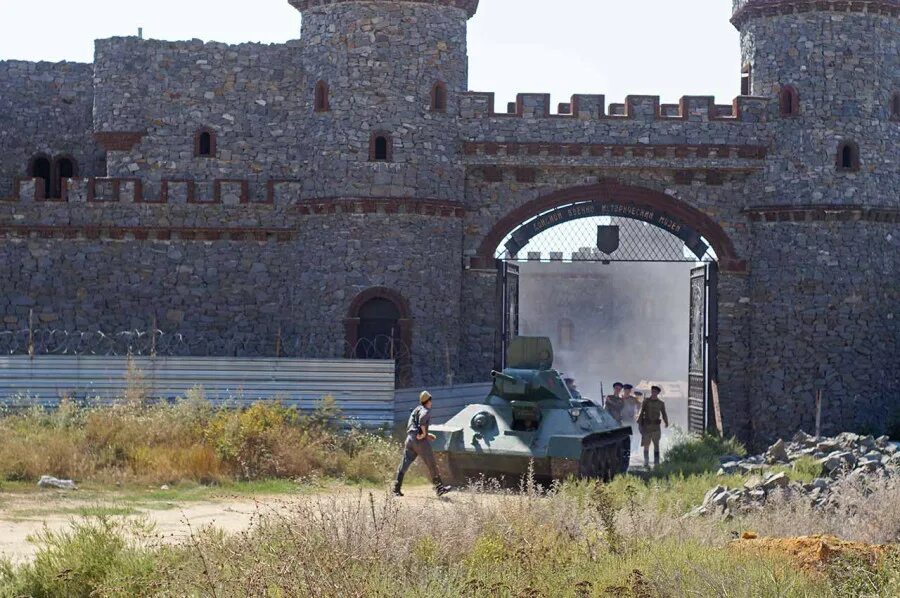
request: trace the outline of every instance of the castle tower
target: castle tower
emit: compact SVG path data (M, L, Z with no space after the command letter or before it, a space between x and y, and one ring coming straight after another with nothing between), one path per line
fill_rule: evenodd
M747 213L753 215L749 300L755 307L749 319L749 341L751 349L750 396L763 398L769 417L759 419L782 429L811 428L818 390L831 401L825 404L823 418L837 426L854 421L876 431L882 424L883 398L899 396L900 374L896 356L900 334L900 288L895 281L900 266L896 212L900 204L900 115L891 101L900 91L900 0L865 0L850 2L827 0L736 0L732 22L740 30L744 71L753 95L770 98L767 122L771 143L765 169L749 178L744 202ZM776 427L757 430L764 437L773 437Z
M310 166L330 182L328 188L315 188L313 196L392 197L462 201L464 171L458 162L457 121L459 94L467 90L467 22L477 9L478 0L428 0L406 1L378 0L289 0L303 15L301 43L309 95L319 93L319 104L310 126ZM341 189L334 189L335 181L341 181Z
M886 191L900 189L900 169L897 161L900 127L893 105L895 96L900 90L900 0L866 0L858 2L807 0L735 0L733 23L741 33L742 61L752 95L772 98L769 114L770 123L777 134L776 152L782 159L770 164L772 179L794 180L769 190L764 199L769 203L856 203L897 205L897 196Z

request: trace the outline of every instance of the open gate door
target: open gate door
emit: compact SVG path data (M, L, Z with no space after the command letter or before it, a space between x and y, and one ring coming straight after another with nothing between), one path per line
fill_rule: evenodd
M495 349L495 368L501 370L506 367L507 357L507 350L511 341L519 334L519 265L498 259L497 263L498 273L498 296L499 326L497 342Z
M690 282L690 320L689 355L688 430L692 433L703 433L708 429L712 410L711 382L717 377L716 349L717 341L717 264L711 263L692 270Z

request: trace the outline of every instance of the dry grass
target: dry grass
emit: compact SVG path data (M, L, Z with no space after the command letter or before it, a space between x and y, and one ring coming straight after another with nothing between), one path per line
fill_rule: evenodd
M515 493L477 492L455 497L451 503L433 500L412 504L362 492L352 498L305 502L288 512L280 508L262 512L251 529L231 537L213 529L194 530L185 546L153 548L146 540L125 541L128 530L109 530L109 520L81 524L80 532L65 538L45 538L45 552L33 565L0 574L0 591L52 595L62 587L84 587L98 596L304 596L317 597L420 596L439 597L478 596L541 597L633 596L650 597L713 596L756 597L847 596L846 585L806 574L783 559L728 551L731 534L713 520L688 520L632 505L620 508L607 487L583 483L573 491L564 487L545 495L534 492ZM869 571L877 596L887 596L900 587L889 580L891 573ZM88 572L64 586L55 581L59 568ZM81 561L109 563L105 575L98 566L82 566Z
M86 408L65 402L55 411L37 409L0 417L0 481L36 481L44 474L83 482L173 484L184 481L206 484L228 481L327 476L376 482L387 480L398 451L394 444L384 437L356 429L339 430L333 426L339 415L332 401L324 400L319 410L308 417L274 403L258 404L244 410L215 410L198 393L174 405L148 405L134 389L127 398L114 407Z
M847 558L832 560L813 576L787 558L732 549L732 540L747 528L775 538L826 533L861 542L895 543L898 539L897 483L876 479L864 486L850 483L841 491L842 500L829 511L815 510L800 500L783 500L769 509L731 520L683 517L716 476L707 474L674 474L645 481L626 476L607 486L591 482L569 482L544 493L528 482L516 494L478 486L447 501L432 499L409 502L376 492L323 497L261 509L250 529L230 536L212 528L191 530L189 542L168 547L148 530L103 515L83 520L65 534L43 533L37 558L23 567L0 564L0 596L90 596L339 597L400 596L457 597L709 597L884 597L900 595L900 562L892 558L877 562ZM289 415L276 411L252 415L244 426L239 419L183 418L181 425L205 430L200 446L211 447L223 465L236 473L271 467L360 470L362 476L372 464L370 445L346 435L310 435L322 422L293 423ZM240 429L247 430L254 447L266 445L266 429L291 429L290 443L303 443L319 457L294 463L275 449L247 455L245 443L227 444L228 453L212 439L241 438ZM135 460L125 437L98 424L91 433L105 432L106 443L124 446L127 464ZM396 453L388 443L387 460L392 466ZM113 463L119 463L117 454L101 451ZM174 453L162 459L167 463L178 463Z

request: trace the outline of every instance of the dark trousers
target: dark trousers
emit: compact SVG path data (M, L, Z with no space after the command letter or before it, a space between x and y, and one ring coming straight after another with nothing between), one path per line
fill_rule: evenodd
M422 457L428 469L432 479L435 483L439 483L439 474L430 441L426 439L420 440L416 439L415 435L410 434L407 438L402 462L397 472L397 486L399 487L402 482L405 475L409 468L418 457Z

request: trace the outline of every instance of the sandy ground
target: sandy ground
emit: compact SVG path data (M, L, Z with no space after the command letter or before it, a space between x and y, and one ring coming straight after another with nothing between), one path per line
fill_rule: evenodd
M180 503L161 503L156 507L135 507L136 514L126 516L130 518L145 518L156 526L156 534L165 542L178 543L187 539L191 531L207 526L213 526L229 533L239 532L249 528L260 515L275 512L289 513L292 506L313 501L358 500L361 490L348 487L319 494L310 494L225 498L208 501L191 501ZM115 508L124 506L112 496L108 499L82 501L71 494L64 497L54 491L43 494L0 495L0 557L19 563L31 559L38 549L28 538L45 528L54 531L66 529L77 516L71 514L74 508ZM412 507L433 504L449 508L457 508L474 499L474 495L454 493L441 500L436 499L431 487L421 486L404 489L405 497L402 504ZM386 500L386 493L373 490L376 501ZM364 490L365 497L371 491Z

